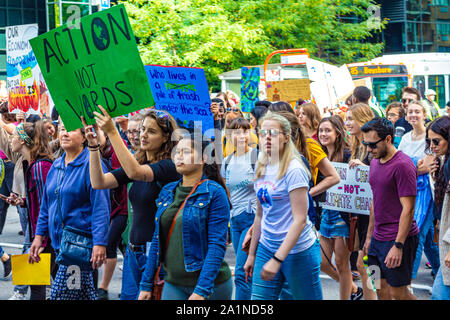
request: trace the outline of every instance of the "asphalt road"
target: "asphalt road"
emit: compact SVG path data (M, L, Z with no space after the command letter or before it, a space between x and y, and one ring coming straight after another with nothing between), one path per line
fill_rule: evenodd
M13 207L8 210L8 214L3 232L0 236L0 244L7 253L12 254L21 254L21 248L24 240L23 236L18 235L18 231L21 230L18 213L16 209ZM414 293L419 300L430 300L430 290L433 284L433 280L430 274L430 270L425 268L426 257L423 256L422 261L416 281L413 285ZM324 300L339 300L339 287L337 283L322 272L321 277L321 281ZM119 269L123 261L122 256L119 255L117 267L109 288L109 296L110 300L118 300L121 287L122 273ZM0 279L0 300L7 300L13 293L13 285L11 277L5 280ZM228 246L225 258L231 268L234 268L234 252L231 246ZM360 280L355 283L361 287ZM3 274L3 270L0 266L0 274ZM101 277L101 269L99 277Z

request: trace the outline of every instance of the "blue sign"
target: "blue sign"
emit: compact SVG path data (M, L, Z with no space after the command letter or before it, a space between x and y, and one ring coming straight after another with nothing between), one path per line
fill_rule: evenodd
M211 102L206 77L203 69L198 68L178 67L172 67L152 65L145 66L155 104L155 108L169 112L176 120L179 127L183 127L191 131L201 129L202 133L209 129L214 129L214 125L213 116L210 110Z
M101 10L109 9L110 7L110 0L101 0Z

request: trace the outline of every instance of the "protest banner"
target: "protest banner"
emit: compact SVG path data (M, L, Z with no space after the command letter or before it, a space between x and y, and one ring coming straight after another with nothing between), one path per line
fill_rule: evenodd
M22 111L28 114L40 114L40 101L41 97L40 92L45 90L45 83L39 79L41 74L36 58L30 45L29 40L38 35L38 24L28 24L26 25L10 26L6 27L7 78L7 83L9 106L9 113L16 113Z
M242 67L241 70L241 112L251 112L255 106L255 102L259 100L260 71L259 67L253 68Z
M352 213L369 215L373 197L369 181L369 167L365 166L359 166L353 169L349 168L348 164L332 162L332 164L336 169L340 177L340 183L330 188L326 192L326 201L320 204L323 209L327 209Z
M301 98L305 100L311 99L310 80L308 79L290 79L292 80L287 80L268 82L266 92L268 100L272 102L281 101L285 101L291 103L295 102Z
M67 130L71 131L82 127L81 116L86 119L87 125L95 122L93 112L99 110L97 106L101 105L114 117L152 106L154 103L143 65L137 48L136 41L124 5L118 5L106 10L82 17L75 27L65 25L52 30L30 41L54 102Z
M148 79L155 101L155 108L169 112L175 119L178 126L192 131L201 129L202 133L209 129L214 129L213 115L210 110L211 101L208 88L206 77L203 69L199 68L178 67L151 65L145 65Z

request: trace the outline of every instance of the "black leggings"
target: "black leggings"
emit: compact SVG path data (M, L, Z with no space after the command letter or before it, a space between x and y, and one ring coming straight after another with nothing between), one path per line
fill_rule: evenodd
M121 251L124 255L124 249L122 245L121 246L122 240L121 236L127 225L128 215L116 215L110 220L110 225L108 237L108 243L106 253L108 259L112 259L117 258L117 249L118 247Z

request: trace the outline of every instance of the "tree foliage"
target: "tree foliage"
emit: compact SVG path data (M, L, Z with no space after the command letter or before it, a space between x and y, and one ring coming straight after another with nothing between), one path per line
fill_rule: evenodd
M383 44L374 42L372 36L384 27L386 22L376 23L368 9L374 5L374 0L209 0L129 0L124 2L135 34L139 41L139 49L144 64L153 64L187 66L204 68L210 85L219 90L217 74L247 65L255 65L262 64L266 56L274 50L296 48L307 48L312 56L331 63L339 64L372 59L382 52Z

